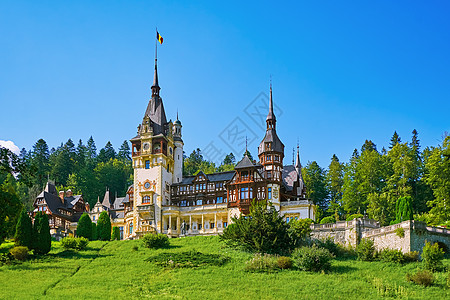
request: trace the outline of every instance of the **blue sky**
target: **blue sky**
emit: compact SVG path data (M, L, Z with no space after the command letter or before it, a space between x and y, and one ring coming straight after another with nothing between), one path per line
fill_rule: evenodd
M183 125L183 136L187 155L196 147L203 149L213 146L222 153L241 152L246 135L253 156L264 133L262 121L245 114L255 108L269 91L269 79L272 75L274 101L278 108L278 134L286 146L285 163L292 161L292 150L299 140L302 163L315 160L325 168L334 152L343 161L347 161L354 148L360 148L366 138L373 140L379 148L386 147L395 129L405 141L410 140L412 130L417 128L422 145L438 145L445 131L449 131L450 93L450 4L446 1L360 1L232 2L199 1L191 2L151 1L2 1L0 5L0 140L12 141L20 148L30 149L39 138L44 138L52 148L69 139L86 141L92 134L100 150L109 139L117 149L123 140L133 138L145 111L153 78L156 25L165 41L158 48L159 80L167 117L175 120L177 109ZM241 134L235 140L228 134L235 129Z

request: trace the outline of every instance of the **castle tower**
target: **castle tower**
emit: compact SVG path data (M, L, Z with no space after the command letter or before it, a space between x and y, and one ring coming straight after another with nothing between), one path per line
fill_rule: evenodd
M273 109L272 86L271 84L270 87L269 112L266 120L266 133L258 148L258 155L260 164L263 166L264 174L265 179L269 182L267 186L267 199L279 210L280 208L280 190L282 182L282 177L281 175L283 167L284 149L284 145L278 137L276 131L276 118Z
M161 232L162 228L162 206L169 204L170 186L173 182L181 181L183 142L181 138L181 121L175 124L167 120L162 99L160 95L160 88L158 80L157 63L157 58L155 58L154 80L151 88L152 96L148 104L142 121L138 127L137 136L130 140L132 145L132 161L134 172L134 195L133 210L127 213L125 217L126 226L125 236L129 238L135 238L152 231Z

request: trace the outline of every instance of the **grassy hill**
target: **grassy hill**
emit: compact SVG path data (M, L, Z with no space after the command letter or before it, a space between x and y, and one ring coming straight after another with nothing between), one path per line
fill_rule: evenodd
M420 263L411 263L404 266L379 262L361 262L353 260L334 260L331 272L324 274L311 273L293 270L285 270L273 273L251 273L244 271L244 263L251 258L251 254L226 248L219 242L218 237L191 237L171 240L171 247L167 249L152 250L143 247L139 241L90 242L88 250L78 252L64 251L56 241L49 255L42 258L35 258L20 264L0 266L0 299L39 299L43 298L66 299L124 299L145 298L168 299L325 299L377 299L390 296L408 299L450 299L450 289L445 288L447 273L437 273L437 286L425 288L406 281L404 274L413 272L420 267ZM165 268L148 261L149 257L155 257L163 253L179 253L193 250L208 254L219 254L230 259L223 265L213 265L194 268ZM0 252L5 252L12 244L5 243L0 246Z

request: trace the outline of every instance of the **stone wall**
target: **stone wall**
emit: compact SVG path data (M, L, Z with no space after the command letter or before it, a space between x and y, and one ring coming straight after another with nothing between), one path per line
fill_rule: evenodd
M312 238L319 239L331 238L337 243L347 246L349 245L356 246L359 242L361 238L368 238L374 241L374 245L377 250L387 249L396 249L400 250L404 253L412 251L417 251L421 253L426 241L433 243L438 242L443 249L449 252L450 248L450 231L444 228L432 227L428 227L425 223L412 220L405 221L401 223L389 226L380 227L378 222L370 219L361 219L363 218L350 221L339 221L335 223L325 224L315 224L311 225L312 233Z

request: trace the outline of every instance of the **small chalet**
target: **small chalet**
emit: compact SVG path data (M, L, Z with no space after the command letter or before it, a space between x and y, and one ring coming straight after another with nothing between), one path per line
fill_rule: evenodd
M83 212L89 211L89 206L83 199L82 195L76 195L74 196L71 190L57 192L56 188L52 183L48 182L44 190L36 198L33 205L34 209L32 212L32 218L39 212L44 212L48 215L50 228L52 236L58 239L74 232L76 228L76 224Z

